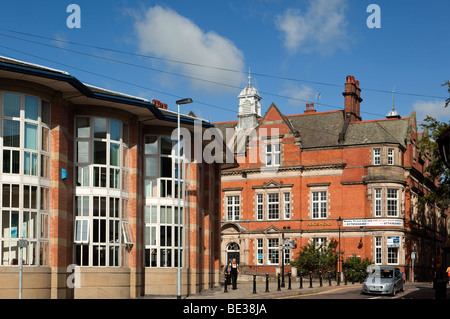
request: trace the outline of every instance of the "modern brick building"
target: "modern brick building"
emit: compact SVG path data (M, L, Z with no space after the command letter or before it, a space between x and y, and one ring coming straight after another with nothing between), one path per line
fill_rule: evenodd
M216 123L232 148L233 140L243 140L245 145L235 147L235 156L240 166L222 171L221 206L222 231L221 262L236 256L242 268L259 273L274 273L282 264L280 249L283 238L296 241L297 249L284 251L285 264L295 257L301 247L311 242L320 244L333 240L340 241L343 260L353 255L370 258L374 263L396 265L402 268L411 280L411 253L415 252L415 279L431 279L432 266L439 262L441 246L445 243L448 227L447 214L434 207L419 209L416 205L420 197L427 193L434 185L425 184L423 175L429 160L418 151L417 143L422 135L418 131L415 113L411 112L410 117L402 117L393 109L384 119L363 121L360 113L361 89L353 76L347 76L344 92L344 106L342 110L317 113L313 103L308 104L303 114L285 115L273 103L261 117L258 91L249 83L239 96L239 113L237 121ZM342 226L338 225L338 218L342 218ZM247 136L236 138L240 133Z
M23 276L23 298L133 298L146 294L177 294L177 269L181 267L181 295L192 294L217 285L219 278L220 228L219 201L215 200L220 188L220 164L207 164L187 158L184 151L180 160L174 148L177 138L170 138L177 125L177 113L168 110L166 104L157 101L153 102L84 84L66 72L6 58L0 58L0 146L2 157L0 163L0 204L2 208L0 218L0 298L18 298L19 292L20 240L27 240L22 252ZM192 133L196 127L200 132L213 125L192 116L181 115L181 127ZM178 160L183 161L179 169Z

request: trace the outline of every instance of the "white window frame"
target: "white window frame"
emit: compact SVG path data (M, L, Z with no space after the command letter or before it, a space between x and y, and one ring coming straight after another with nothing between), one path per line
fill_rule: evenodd
M226 198L226 217L228 221L236 221L240 220L240 196L238 195L227 195Z
M270 143L265 146L266 155L266 166L270 167L274 167L282 165L281 164L281 144L279 143Z
M390 265L398 265L399 263L399 247L387 247L387 264Z
M388 148L388 165L394 165L395 161L395 155L394 148Z
M389 217L398 217L399 215L399 190L394 188L387 188L386 193L386 216ZM395 192L395 197L392 197L393 192Z
M374 191L374 216L376 217L380 217L382 216L383 206L382 204L383 200L382 201L383 195L382 197L383 189L381 188L375 188Z
M284 216L284 220L292 218L291 217L291 193L289 192L284 192L283 195Z
M263 220L264 218L264 194L260 193L262 194L256 194L256 219L259 220Z
M279 252L280 252L279 242L280 242L279 238L269 238L267 239L268 247L268 252L267 261L268 265L278 265L280 262L280 256ZM270 256L273 254L277 257L273 257L274 259ZM276 259L276 262L272 262L273 259L275 261Z
M256 240L257 249L256 264L259 265L263 265L264 263L264 243L263 239L259 238L257 239ZM262 255L262 258L258 258L259 255Z
M373 150L373 165L381 165L381 148L376 148L374 149Z
M129 222L125 221L122 221L122 232L124 240L124 243L128 245L133 245L134 242L133 241L130 228Z
M280 194L278 193L268 193L267 196L267 208L268 212L267 214L268 220L276 220L280 219ZM274 200L276 195L276 201ZM271 199L272 196L272 201Z
M328 216L328 191L326 190L311 190L311 218L314 219L326 219ZM325 198L323 198L324 196L325 194ZM317 199L316 197L317 194Z
M375 241L374 248L374 258L375 264L380 265L383 263L382 260L382 238L381 236L375 236L375 238L374 243Z
M90 243L90 239L89 235L90 231L90 219L84 218L76 218L75 226L74 239L74 243L81 244L88 244ZM87 238L83 238L83 233L85 233ZM86 223L86 225L82 224ZM78 227L81 226L81 228ZM87 227L86 228L86 229L83 228Z

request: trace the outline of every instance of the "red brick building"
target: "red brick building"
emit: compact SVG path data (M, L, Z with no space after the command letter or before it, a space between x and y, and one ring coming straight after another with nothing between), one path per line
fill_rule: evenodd
M447 234L447 214L434 207L420 209L416 206L418 199L429 191L433 186L424 184L423 171L429 161L418 152L417 142L420 138L414 111L407 117L400 117L393 108L384 120L362 121L360 107L362 100L358 81L352 76L348 76L345 84L343 110L317 113L313 103L307 105L303 114L283 115L274 103L262 116L258 113L260 97L257 90L250 83L239 96L239 110L238 121L214 124L223 132L232 148L233 139L246 141L244 146L234 148L238 167L222 170L221 207L222 231L221 262L233 257L238 257L241 266L253 272L272 273L282 265L280 247L283 238L296 241L297 249L285 251L285 264L295 257L301 247L311 242L318 244L340 239L342 259L355 255L363 258L367 257L377 264L399 265L411 279L411 253L415 252L415 279L430 279L432 265L439 263L440 250ZM235 137L245 131L246 137ZM342 218L342 226L338 226L338 218Z
M219 203L214 194L219 194L220 176L220 165L194 162L183 154L180 159L175 151L176 138L171 137L177 126L177 113L168 110L166 104L142 99L84 84L66 72L2 57L0 61L0 146L2 157L0 163L0 204L2 208L0 218L0 298L17 298L19 294L19 259L22 249L23 277L23 298L133 298L146 294L161 294L176 295L180 285L182 295L195 293L219 284L220 227ZM181 127L192 133L195 126L201 131L213 125L194 117L181 115ZM177 285L177 270L181 266L181 284ZM27 245L21 249L19 240L26 240ZM178 159L182 161L181 170L178 166Z

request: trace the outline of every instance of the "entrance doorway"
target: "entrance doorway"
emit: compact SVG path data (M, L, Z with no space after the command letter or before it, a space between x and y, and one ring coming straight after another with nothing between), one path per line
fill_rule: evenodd
M230 243L227 247L227 263L228 261L229 260L233 260L231 259L235 258L237 263L238 265L240 260L240 255L239 250L240 248L238 244L234 242L232 243Z

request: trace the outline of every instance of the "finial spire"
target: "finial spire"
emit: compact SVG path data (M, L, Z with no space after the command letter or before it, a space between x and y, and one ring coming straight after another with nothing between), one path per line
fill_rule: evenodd
M394 110L395 109L394 104L394 100L395 86L392 91L392 109Z
M248 80L248 86L251 87L251 77L252 79L251 75L250 66L249 69L249 73L248 78L249 82Z

